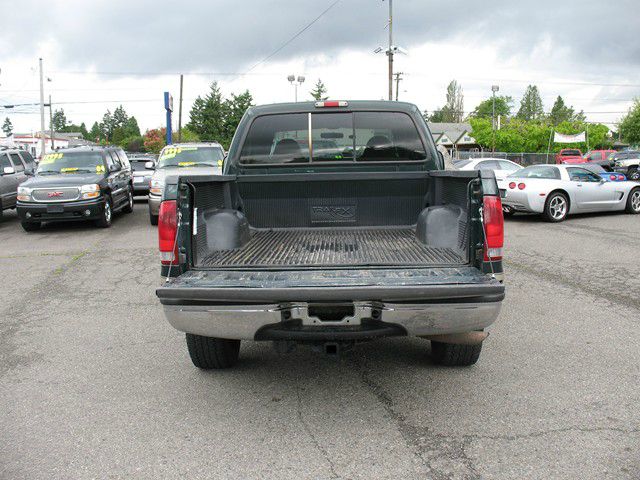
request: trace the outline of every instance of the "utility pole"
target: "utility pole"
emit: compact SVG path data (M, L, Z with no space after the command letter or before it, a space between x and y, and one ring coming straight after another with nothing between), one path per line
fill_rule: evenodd
M180 74L180 81L179 98L179 102L178 125L178 143L182 142L181 141L182 116L183 91L183 74Z
M51 95L49 95L49 99L50 119L50 130L51 144L51 148L52 152L55 148L54 141L54 132L53 119L52 108Z
M40 136L41 136L41 159L45 153L45 140L44 131L45 127L44 112L44 90L43 69L43 65L42 58L39 58L39 63L40 85L40 102L41 132Z
M388 58L388 80L389 84L388 87L389 91L388 93L389 101L393 101L393 47L392 24L393 20L392 7L392 0L388 0L389 2L389 19L388 23L389 33L389 43L387 52Z
M398 101L399 85L399 83L402 79L403 72L398 72L394 74L396 83L396 88L395 101Z

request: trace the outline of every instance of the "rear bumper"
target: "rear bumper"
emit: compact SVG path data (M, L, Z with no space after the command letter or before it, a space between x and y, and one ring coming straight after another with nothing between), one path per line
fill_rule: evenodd
M504 295L504 284L472 267L446 268L358 270L250 271L188 271L156 290L170 324L182 332L223 338L246 339L338 340L397 335L435 335L480 330L492 324L498 316ZM354 314L337 322L321 320L309 312L310 306L316 309L336 305L352 307Z
M78 201L63 203L48 204L38 203L17 203L17 212L21 221L28 222L58 221L81 220L94 220L102 217L104 206L104 198L100 198L96 200Z
M501 199L503 205L510 207L517 211L522 212L543 213L546 200L546 196L541 196L536 192L532 193L514 189L506 189L506 196Z
M275 304L257 305L209 306L192 306L164 305L165 317L173 327L182 332L212 337L248 340L355 340L375 337L404 335L423 336L467 332L484 329L493 323L500 313L501 301L486 303L416 304L395 304L361 303L355 305L356 310L374 308L380 312L376 319L362 318L356 324L343 321L339 323L318 321L309 325L308 318L303 319L295 318L297 313L289 314L285 312L305 311L306 305L281 305Z

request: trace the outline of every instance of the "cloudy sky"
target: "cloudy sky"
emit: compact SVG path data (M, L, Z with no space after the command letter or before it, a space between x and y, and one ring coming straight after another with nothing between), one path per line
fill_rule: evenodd
M380 99L387 96L387 57L372 50L387 43L388 2L379 0L226 0L173 2L125 0L20 0L0 0L3 21L0 31L0 105L39 102L38 57L44 59L45 92L76 123L84 121L88 127L107 110L123 104L128 113L136 116L143 130L164 124L162 92L169 89L177 100L180 73L185 73L184 102L186 118L194 97L207 93L208 84L217 79L224 93L250 91L258 104L293 100L294 91L286 79L288 74L305 75L307 80L299 89L299 99L308 99L312 84L320 77L327 86L330 97L338 99ZM517 2L502 0L470 1L394 0L394 43L405 48L409 54L396 56L396 70L405 72L398 97L431 111L444 105L446 84L453 78L463 85L466 110L470 111L483 99L491 95L491 84L499 84L500 93L513 96L517 107L527 84L533 83L539 86L547 111L559 94L567 103L585 111L589 120L614 124L640 93L640 20L638 0ZM9 116L18 131L27 132L39 128L38 106L24 106L11 109L0 108L0 121ZM319 19L295 38L291 39L320 15Z

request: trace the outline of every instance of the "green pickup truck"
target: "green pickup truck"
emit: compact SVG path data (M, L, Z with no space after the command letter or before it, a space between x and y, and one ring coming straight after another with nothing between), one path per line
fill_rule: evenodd
M473 365L478 359L487 328L497 319L504 296L502 259L503 223L501 201L492 171L447 171L417 106L408 103L376 101L326 101L268 105L249 108L238 127L220 175L168 176L159 214L159 240L163 275L167 281L156 291L170 324L185 334L192 363L203 369L232 367L238 359L241 340L273 341L279 351L289 351L299 344L309 344L333 355L358 342L393 336L417 336L430 340L433 361L446 365Z

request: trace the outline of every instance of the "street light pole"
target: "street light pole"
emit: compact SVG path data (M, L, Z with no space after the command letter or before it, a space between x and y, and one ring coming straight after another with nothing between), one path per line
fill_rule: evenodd
M44 112L44 88L43 69L43 65L42 58L39 58L39 65L40 87L40 108L41 132L40 136L41 150L40 158L44 157L45 151L45 140L44 131L45 127Z
M296 104L298 101L297 90L299 85L300 85L305 81L305 77L301 76L289 75L287 79L294 87L294 97Z
M495 152L495 129L496 131L495 124L495 93L500 90L498 85L492 85L491 90L492 88L492 152Z
M389 31L389 44L387 52L388 58L388 96L389 101L393 101L393 54L394 54L392 46L393 46L392 25L393 20L392 7L392 0L388 0L389 2L389 21L388 25Z

